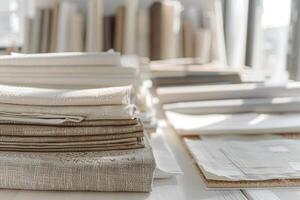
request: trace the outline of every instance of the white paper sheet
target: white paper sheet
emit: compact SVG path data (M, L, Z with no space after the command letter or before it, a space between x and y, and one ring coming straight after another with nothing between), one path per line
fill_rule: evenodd
M296 112L300 112L300 97L279 97L277 98L260 98L238 99L212 100L208 101L199 101L185 102L166 104L163 106L164 110L176 112L186 114L218 114L223 113L221 114L241 113L250 112L261 113Z
M255 134L278 133L294 133L300 131L300 113L273 114L261 114L253 113L231 114L222 114L200 115L191 115L181 114L173 112L167 111L166 114L168 119L172 126L176 129L178 134L183 135L204 135L227 134Z
M168 103L191 101L211 100L234 99L261 98L287 97L292 97L299 96L300 88L300 82L292 82L285 85L277 86L272 85L247 83L239 84L220 84L216 85L196 86L184 86L168 87L158 88L156 91L158 96L163 104Z
M300 140L292 140L276 137L273 139L260 140L258 136L258 139L249 141L233 140L199 140L185 139L188 148L192 154L198 165L203 172L207 179L218 180L265 180L287 178L300 178L300 170L293 168L292 163L300 163L300 156L299 158L300 150ZM270 151L270 147L285 147L289 151L279 152Z

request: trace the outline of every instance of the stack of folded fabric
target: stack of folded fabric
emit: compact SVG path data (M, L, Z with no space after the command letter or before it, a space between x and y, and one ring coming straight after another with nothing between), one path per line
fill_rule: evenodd
M105 191L150 191L155 164L152 153L147 141L143 139L143 126L136 117L134 105L130 104L131 87L115 87L99 89L71 90L45 89L7 86L0 86L0 151L0 172L1 176L0 187L7 188L53 190L82 190Z
M154 61L149 64L150 75L153 83L155 86L164 87L170 86L191 85L215 84L218 83L240 83L241 81L239 71L235 70L227 69L217 64L207 64L203 65L187 60L180 60L177 62L174 60L171 61Z
M119 67L119 54L111 53L65 53L61 54L49 54L17 55L0 57L0 66L1 76L6 77L0 81L9 85L0 85L0 188L46 190L99 191L128 191L149 192L151 189L155 165L152 149L144 135L144 128L137 114L138 112L134 103L135 94L133 90L134 78L132 69ZM103 71L112 76L105 80L100 79ZM22 79L17 79L22 71L25 72L29 70ZM94 74L99 83L89 79ZM118 72L120 77L124 77L125 82L118 81ZM52 77L59 82L51 81ZM62 75L58 79L54 78Z
M113 52L89 53L79 53L73 52L71 53L55 53L33 54L16 54L0 57L0 84L6 84L20 86L51 88L60 88L77 89L106 87L130 85L134 83L136 75L135 69L128 67L122 67L121 64L120 54Z

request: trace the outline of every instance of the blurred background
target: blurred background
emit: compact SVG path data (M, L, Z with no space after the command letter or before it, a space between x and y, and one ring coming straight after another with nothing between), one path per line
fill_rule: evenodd
M6 54L12 51L27 53L79 51L105 51L112 49L126 55L135 55L152 60L191 57L201 59L202 63L218 62L218 64L228 68L238 69L247 66L269 77L274 81L283 81L288 79L299 80L300 76L299 38L300 20L298 13L300 2L296 0L215 0L208 1L202 0L158 1L144 0L140 1L126 0L105 0L96 2L83 0L62 0L58 1L52 0L11 0L9 1L0 1L0 45L2 54Z

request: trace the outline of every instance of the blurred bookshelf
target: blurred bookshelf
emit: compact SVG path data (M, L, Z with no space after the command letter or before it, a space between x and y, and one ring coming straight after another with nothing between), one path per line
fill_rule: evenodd
M11 15L1 18L9 28L5 27L0 30L11 30L6 33L10 38L1 37L0 32L0 46L9 48L7 52L19 50L24 53L73 52L78 51L89 52L114 50L126 55L136 55L154 60L160 60L178 58L200 58L204 64L215 61L229 68L240 68L246 66L266 70L270 73L282 73L286 68L286 59L289 31L291 0L279 0L275 2L268 0L255 0L251 1L225 0L200 1L194 0L179 1L173 0L158 1L148 0L86 0L13 0L5 6L0 5ZM281 13L277 17L271 18L275 13ZM6 44L1 43L2 38Z

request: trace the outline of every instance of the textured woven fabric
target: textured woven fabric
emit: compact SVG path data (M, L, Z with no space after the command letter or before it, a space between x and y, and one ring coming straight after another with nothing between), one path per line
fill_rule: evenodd
M37 143L48 142L59 143L68 142L72 142L93 141L101 141L112 140L128 138L132 138L143 137L143 133L144 132L141 131L137 132L130 133L114 134L109 134L93 136L75 136L77 137L63 136L58 137L56 136L46 136L40 137L32 136L0 136L0 142L7 142L24 143L28 143L33 142Z
M15 75L15 77L10 77L0 76L0 83L5 84L17 86L23 86L32 87L45 88L54 89L52 88L61 89L84 89L99 88L118 87L132 85L134 85L136 80L135 77L127 77L107 76L105 77L97 75L83 75L74 76L66 75L66 77L62 77L52 76L42 77L38 75L34 76L19 77Z
M0 151L0 188L19 189L46 190L61 190L84 191L126 191L149 192L151 188L155 163L151 149L145 140L145 148L130 150L95 152L75 152L61 153L63 152L49 153L17 152Z
M128 105L96 106L38 106L22 105L4 104L0 104L0 121L12 121L25 123L51 124L60 124L68 122L80 122L84 120L103 120L126 119L131 119L135 118L136 114L136 107L132 104Z
M139 131L143 131L143 127L140 123L136 125L122 126L110 126L88 127L59 127L51 126L17 125L10 125L0 124L0 135L5 136L84 136L99 135L103 135L129 133L134 133Z
M22 76L39 76L46 77L47 75L53 76L51 75L58 76L62 76L85 75L104 75L102 76L118 75L122 77L131 77L135 75L136 71L134 68L128 67L123 67L100 66L102 67L89 65L81 66L76 66L72 65L72 66L59 65L47 66L43 67L39 66L28 66L24 65L26 66L0 66L0 71L1 75L5 75L13 77L24 75Z
M63 66L94 65L98 66L105 65L120 66L120 54L112 52L100 52L102 53L94 52L89 53L77 52L66 52L62 53L54 53L32 54L23 54L15 53L11 55L0 56L0 66L40 66L40 67L44 66L63 65Z
M25 147L24 148L32 146L35 147L42 147L40 148L46 147L50 147L48 148L55 147L60 147L58 148L65 147L73 147L82 146L82 147L91 145L108 145L112 146L115 144L133 143L137 143L138 142L138 138L124 138L122 139L105 140L85 141L79 141L73 142L75 141L57 142L47 142L49 141L41 142L24 142L26 143L20 142L0 142L0 146L3 147L12 145L13 146L18 146L21 148Z
M103 151L114 150L118 150L125 149L123 150L131 149L135 149L142 148L145 146L140 142L135 141L133 142L111 143L112 144L81 144L65 146L58 146L60 145L52 146L44 146L38 145L40 146L32 145L26 145L28 146L20 145L5 145L1 144L0 146L0 150L5 151L10 151L31 152L67 152L88 151Z
M132 87L131 86L121 87L115 87L92 89L73 90L53 89L34 88L28 87L18 87L14 86L0 85L0 103L27 105L57 106L68 106L81 105L79 106L88 105L86 106L95 105L104 105L125 104L129 104L130 100Z
M55 126L63 126L67 127L72 126L80 126L78 127L85 126L113 126L130 125L134 125L138 123L138 120L136 119L127 119L121 120L115 119L117 120L93 120L89 121L73 122L66 122L59 124L55 124ZM12 125L16 124L23 125L43 125L47 126L47 124L42 124L27 122L8 121L3 120L2 122L0 119L0 124L8 124Z

